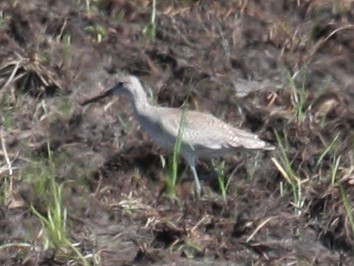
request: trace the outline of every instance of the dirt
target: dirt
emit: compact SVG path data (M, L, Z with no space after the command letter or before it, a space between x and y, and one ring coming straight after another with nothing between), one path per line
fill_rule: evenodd
M1 195L0 224L0 265L82 265L70 250L44 244L45 230L33 208L46 217L50 194L38 193L42 164L52 157L55 181L63 186L63 206L67 212L66 227L69 238L92 265L291 265L351 265L354 258L353 212L354 198L353 176L354 104L354 3L350 1L182 1L157 1L156 33L151 24L152 1L101 0L97 1L48 1L30 0L25 2L5 1L0 2L0 104L1 142L0 165ZM179 165L181 179L177 188L177 199L166 195L166 170L162 166L162 158L172 158L153 143L132 118L129 103L123 98L114 97L82 108L80 103L110 87L121 73L135 75L140 78L156 103L165 106L189 108L211 113L229 123L255 133L278 148L273 152L240 152L239 156L226 159L225 176L231 177L226 199L222 197L214 171L201 161L198 167L204 192L199 200L193 195L193 177L182 160ZM295 180L280 171L286 168L285 153Z

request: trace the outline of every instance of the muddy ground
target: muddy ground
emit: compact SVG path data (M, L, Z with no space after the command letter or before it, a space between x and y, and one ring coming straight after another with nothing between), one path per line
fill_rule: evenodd
M353 155L354 99L354 7L353 1L191 1L157 1L156 20L152 19L152 1L138 0L56 1L0 1L0 104L1 142L0 165L1 194L0 225L0 265L137 265L141 264L180 265L351 265L354 258L354 222L352 210L354 205ZM181 180L177 186L176 198L166 195L166 169L162 165L163 157L169 162L171 157L154 144L140 129L131 115L130 105L125 98L115 97L82 107L80 103L113 85L117 76L131 73L141 79L154 102L166 106L189 108L211 113L229 123L255 133L278 148L273 152L241 152L238 156L226 159L225 176L230 180L226 197L222 196L215 172L202 161L198 166L204 192L199 200L193 195L193 178L182 160L179 165ZM62 189L61 203L68 215L61 218L66 226L66 236L85 260L67 246L58 244L50 236L48 226L43 222L53 201L53 189L46 180L51 176Z

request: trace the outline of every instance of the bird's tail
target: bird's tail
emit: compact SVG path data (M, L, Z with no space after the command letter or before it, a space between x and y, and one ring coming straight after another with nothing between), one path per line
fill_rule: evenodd
M276 147L269 143L260 139L256 138L252 139L247 139L243 141L241 145L245 148L247 149L254 150L265 150L269 151L277 149L276 148Z
M273 150L274 150L277 148L271 144L267 142L263 142L265 143L265 148L264 146L263 150L270 150L268 151Z

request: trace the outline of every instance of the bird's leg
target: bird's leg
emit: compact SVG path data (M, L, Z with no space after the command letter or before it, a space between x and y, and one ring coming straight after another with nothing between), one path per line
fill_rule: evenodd
M196 170L195 165L189 167L191 168L194 178L195 182L195 187L196 193L198 197L201 195L201 187L198 176Z
M183 155L183 156L187 162L192 172L194 178L195 184L195 191L198 198L201 194L201 187L198 176L196 169L196 159L194 155L192 154L187 153Z
M195 183L195 190L198 197L201 195L201 187L198 176L196 171L195 162L194 163L190 165L191 171L192 171Z

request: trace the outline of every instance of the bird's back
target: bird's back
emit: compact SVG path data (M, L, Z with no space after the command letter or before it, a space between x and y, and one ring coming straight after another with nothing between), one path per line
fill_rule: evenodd
M140 118L140 122L144 130L147 131L154 140L165 149L173 149L178 134L182 137L182 144L184 149L189 149L199 157L209 158L222 156L233 151L237 148L273 150L273 147L266 142L259 139L257 135L248 132L234 127L209 114L193 111L183 111L179 109L160 107L153 107L150 111L147 117Z

